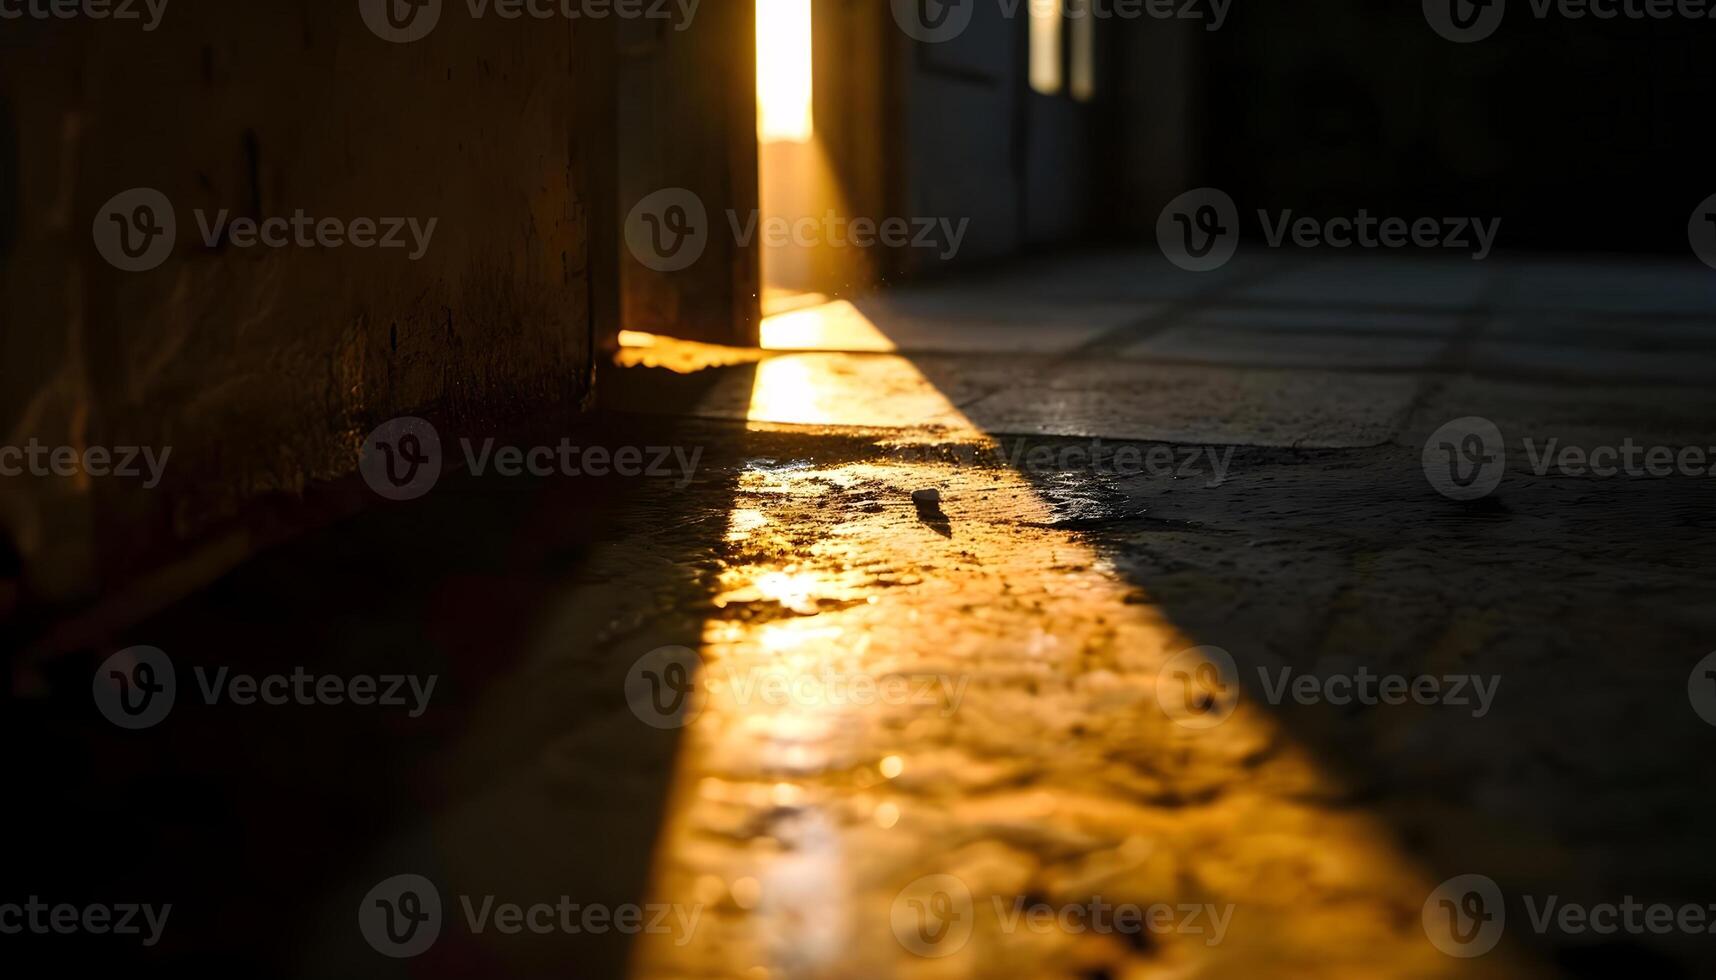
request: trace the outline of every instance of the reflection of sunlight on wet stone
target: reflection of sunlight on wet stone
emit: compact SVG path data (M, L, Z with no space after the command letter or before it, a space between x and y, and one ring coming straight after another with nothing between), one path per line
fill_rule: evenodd
M1445 976L1451 968L1415 926L1430 885L1370 812L1351 806L1350 791L1284 735L1264 704L1190 696L1192 707L1220 704L1226 720L1202 730L1179 725L1159 705L1162 672L1180 652L1195 649L1142 587L1076 532L1051 526L1057 514L1028 480L994 460L954 462L927 451L906 459L829 464L787 459L746 467L701 652L716 677L775 670L789 677L939 675L965 682L955 711L946 697L862 705L814 692L780 702L736 696L731 682L712 690L701 721L685 731L678 784L657 853L653 894L664 900L696 894L702 880L758 882L753 907L730 906L685 949L645 942L637 963L643 976L738 975L759 966L773 976L1190 975L1355 976L1382 962L1399 975ZM751 406L769 420L862 425L865 411L902 412L973 438L968 421L904 359L885 355L839 361L790 354L763 362ZM1223 942L1169 932L1131 943L1116 937L1000 928L991 902L1027 897L1052 903L1231 903L1238 907ZM946 873L969 884L979 913L970 942L946 958L925 958L901 946L890 909L907 883ZM910 493L939 487L951 538L921 523ZM1477 967L1504 973L1511 962L1500 949ZM1199 674L1191 659L1190 683L1227 682L1232 675ZM1185 705L1188 679L1170 678Z
M829 817L816 811L806 811L802 817L788 822L779 834L785 853L771 861L761 876L760 901L754 918L757 929L763 933L762 944L771 950L770 960L787 976L825 975L844 962L850 942L848 930L853 917L848 905L851 888L845 877L848 863L841 851L846 842Z
M883 355L860 358L837 354L789 354L770 357L759 362L746 416L750 421L802 425L903 425L909 427L935 425L970 432L970 427L947 401L905 358Z
M752 533L767 526L770 520L762 511L752 508L737 508L731 514L726 534L728 541L740 541L750 537Z

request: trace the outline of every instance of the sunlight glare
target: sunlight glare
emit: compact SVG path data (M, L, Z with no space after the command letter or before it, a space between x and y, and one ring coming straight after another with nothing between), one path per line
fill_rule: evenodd
M1030 84L1033 90L1044 95L1060 94L1063 84L1062 30L1064 9L1063 0L1028 0L1030 18L1029 29L1030 46L1029 65Z
M756 23L758 115L759 137L762 142L808 143L813 135L811 0L757 0Z
M867 317L848 301L840 300L810 308L797 310L764 318L761 329L761 347L770 350L828 350L872 352L891 352L897 346Z

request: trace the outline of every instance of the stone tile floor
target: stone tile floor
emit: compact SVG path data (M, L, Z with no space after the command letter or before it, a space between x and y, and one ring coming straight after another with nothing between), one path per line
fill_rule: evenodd
M254 975L588 975L796 977L1693 976L1716 972L1716 935L1536 932L1530 913L1543 902L1716 904L1710 760L1716 729L1699 716L1693 666L1716 648L1710 476L1597 477L1533 470L1523 439L1578 445L1715 445L1716 281L1702 268L1539 262L1446 263L1340 258L1234 265L1210 278L1171 276L1133 255L1093 255L833 310L827 338L801 323L786 351L629 350L602 380L605 414L576 433L585 443L695 446L703 455L692 479L515 481L452 472L422 501L378 509L265 554L206 590L110 638L158 645L191 662L438 672L446 693L424 717L188 710L141 738L122 738L67 710L101 648L53 651L24 719L44 750L25 766L81 766L89 785L43 806L13 876L179 895L181 928L150 963L241 968ZM358 936L353 911L377 881L408 871L436 881L446 911L439 941L416 960L381 959ZM460 903L548 901L652 904L675 913L644 935L477 932ZM1361 670L1404 677L1475 678L1494 693L1488 704L1302 704L1270 695L1275 677L1348 677ZM1421 459L1430 433L1465 415L1491 418L1507 439L1506 470L1494 494L1462 504L1433 490ZM1445 879L1487 875L1506 897L1503 938L1488 955L1461 959L1432 894ZM1141 928L1081 928L1114 906L1154 910ZM1036 335L1018 311L1055 309Z

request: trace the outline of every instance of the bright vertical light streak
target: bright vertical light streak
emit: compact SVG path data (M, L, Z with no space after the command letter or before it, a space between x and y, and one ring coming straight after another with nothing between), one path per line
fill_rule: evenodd
M1062 90L1063 80L1062 30L1064 8L1064 0L1028 0L1027 5L1030 17L1030 84L1036 92L1047 95L1057 94Z
M763 142L808 143L813 135L811 0L757 0L756 14L757 74L759 137Z
M1073 8L1071 44L1070 88L1073 99L1082 102L1090 101L1094 97L1096 88L1095 59L1095 43L1096 23L1091 0L1073 0Z

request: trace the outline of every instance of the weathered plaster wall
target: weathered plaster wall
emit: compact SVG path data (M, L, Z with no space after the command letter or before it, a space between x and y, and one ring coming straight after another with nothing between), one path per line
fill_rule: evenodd
M364 434L377 423L402 414L426 414L453 434L520 411L579 407L589 393L592 341L587 157L606 144L580 120L608 81L582 24L471 18L462 4L448 4L436 29L421 41L394 45L369 32L354 2L172 0L157 30L113 21L7 21L0 44L0 445L171 446L165 480L151 491L134 480L0 477L0 529L23 560L28 593L47 599L76 597L174 551L259 500L351 474ZM438 221L428 251L416 262L399 250L209 246L198 223L226 209L234 216L407 217ZM179 229L171 257L150 272L123 272L106 263L92 244L92 222L113 194L135 187L157 188L172 201Z

